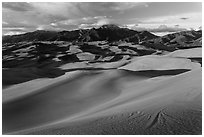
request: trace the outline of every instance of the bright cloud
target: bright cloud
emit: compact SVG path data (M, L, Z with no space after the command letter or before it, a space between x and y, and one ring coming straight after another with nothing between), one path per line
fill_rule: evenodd
M169 28L175 28L175 24L180 26L177 28L187 28L185 29L196 28L202 26L202 10L201 3L196 2L194 3L164 3L160 2L156 3L130 2L55 2L57 3L49 2L31 2L27 3L23 2L4 2L2 5L2 20L3 34L13 34L9 32L17 32L16 28L24 28L24 32L34 31L38 29L54 30L58 31L65 30L81 29L88 28L97 27L105 24L114 23L124 27L125 26L132 29L136 29L140 30L144 28L147 29L157 29L161 25L165 25Z

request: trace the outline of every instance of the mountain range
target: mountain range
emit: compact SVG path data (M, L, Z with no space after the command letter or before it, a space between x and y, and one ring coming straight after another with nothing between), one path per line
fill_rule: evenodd
M39 30L19 35L7 36L3 36L3 43L14 43L18 42L43 41L81 41L85 42L96 41L101 41L106 40L112 42L110 41L126 40L132 42L138 43L138 42L155 38L159 37L149 32L145 31L140 32L126 28L121 28L117 26L112 24L107 24L109 25L104 25L98 28L74 30L72 31L60 31L62 32L51 31Z

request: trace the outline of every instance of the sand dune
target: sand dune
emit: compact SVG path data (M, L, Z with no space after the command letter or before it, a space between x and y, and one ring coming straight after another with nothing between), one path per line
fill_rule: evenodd
M168 70L162 70L162 75L158 71L140 72L136 72L124 70L104 70L79 72L78 77L71 80L63 80L51 87L49 87L40 90L36 88L34 93L24 98L14 97L7 101L3 104L3 133L6 134L134 134L201 134L201 68L198 68L191 71L182 71L172 72ZM6 91L11 93L18 90L11 88ZM19 85L19 88L26 91L26 87Z
M3 90L3 104L2 108L3 122L3 134L201 134L201 96L202 88L201 83L202 79L201 74L201 64L192 61L189 57L195 57L193 51L200 52L197 48L192 51L186 50L181 52L177 51L164 56L154 55L135 57L129 60L123 60L115 62L94 62L96 63L84 62L71 63L58 67L65 74L54 78L40 78L40 73L38 71L34 74L28 76L28 70L18 74L19 70L12 72L17 76L17 80L12 78L13 82L25 79L23 78L31 78L30 81L8 87ZM35 74L39 79L32 80ZM48 72L48 75L52 73Z
M166 56L177 57L192 58L202 58L202 48L191 48L193 49L189 49L177 50L166 55Z
M135 57L132 61L132 62L127 65L124 66L119 68L120 69L130 70L135 71L152 70L166 70L183 69L189 69L189 70L193 69L200 68L200 64L198 63L191 62L191 60L190 59L180 58L168 57L156 55L147 55L149 56Z
M96 61L96 63L80 62L71 63L65 64L59 67L60 69L65 70L70 70L85 69L91 68L95 69L93 68L98 69L96 68L101 69L99 68L104 69L111 69L115 68L115 69L124 65L125 65L131 61L127 60L120 60L122 61L112 62L103 62L103 63L101 62L97 63Z
M166 55L165 56L180 58L186 58L191 59L192 62L196 62L202 64L202 48L191 48L193 49L189 49L177 50L173 52Z
M9 127L13 130L17 130L25 128L37 126L41 124L45 124L47 122L58 120L64 117L67 117L89 108L89 107L96 106L101 103L111 99L120 94L120 90L117 89L117 83L111 82L112 80L116 78L112 72L104 75L99 75L98 72L94 73L90 72L86 74L83 74L75 80L69 81L63 84L59 84L55 87L47 88L40 92L34 91L31 93L39 93L32 96L30 94L25 98L21 98L13 97L13 101L9 95L6 101L5 101L3 109L6 114L3 114L7 125L4 127ZM20 90L15 88L8 90L4 92L5 94L12 93L12 91L16 91ZM38 115L39 117L34 118L29 116ZM26 109L21 112L21 110L18 114L18 109ZM22 85L21 90L26 89ZM55 107L55 113L52 112ZM35 87L39 87L36 84ZM7 101L9 97L10 101ZM33 109L30 111L30 107ZM11 111L15 111L12 114ZM21 95L18 93L19 97Z

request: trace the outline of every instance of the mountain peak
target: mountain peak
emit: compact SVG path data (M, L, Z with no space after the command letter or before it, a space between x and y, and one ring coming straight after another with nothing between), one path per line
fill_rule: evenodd
M119 29L120 27L114 24L106 24L104 25L103 25L99 28L106 29Z

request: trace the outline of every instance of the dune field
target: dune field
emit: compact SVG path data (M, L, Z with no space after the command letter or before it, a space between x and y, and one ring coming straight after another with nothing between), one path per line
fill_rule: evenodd
M18 84L8 87L3 90L3 133L6 134L201 134L202 116L202 88L201 65L197 62L191 62L191 60L184 57L188 52L184 54L184 49L181 55L183 58L173 56L180 56L177 52L162 56L154 55L139 57L135 57L130 60L128 64L116 66L110 69L80 70L64 73L66 74L56 78L48 78L32 80L24 83Z

